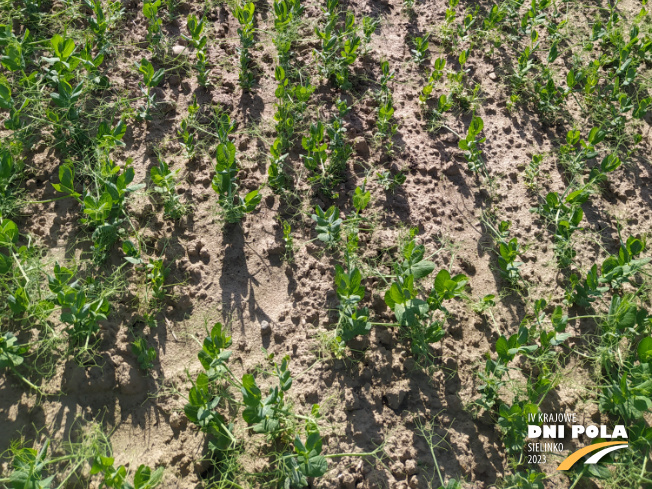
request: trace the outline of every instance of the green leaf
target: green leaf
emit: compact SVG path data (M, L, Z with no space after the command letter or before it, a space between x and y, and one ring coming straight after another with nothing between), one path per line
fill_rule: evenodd
M296 452L300 454L304 454L309 453L305 446L298 435L296 435L294 441L294 447Z
M635 256L641 253L645 248L645 246L642 241L633 237L628 237L626 244L626 248L631 255Z
M1 63L4 67L10 71L20 71L25 69L25 61L20 46L10 45L5 50L5 54L1 58Z
M127 128L126 123L121 118L114 129L113 128L112 134L115 139L122 139L126 132Z
M586 190L580 189L569 194L566 198L566 202L572 204L582 204L588 200L589 196L588 192Z
M595 477L597 479L609 479L613 477L613 475L609 469L609 468L603 465L595 464L588 464L583 466L587 468L587 475L591 477Z
M472 120L468 130L468 134L474 136L478 135L482 130L484 125L482 118L478 116L474 116Z
M568 86L568 87L572 89L576 84L576 79L575 74L573 70L570 70L567 75L566 81Z
M234 144L230 141L228 142L219 144L216 151L216 157L217 163L216 168L219 172L230 168L235 165L235 161L236 149Z
M261 392L256 383L253 374L245 374L242 378L242 386L243 402L248 406L257 407L260 403L262 396Z
M24 313L28 308L30 303L29 298L25 289L19 286L14 292L7 297L8 304L14 315L20 315Z
M159 485L163 478L164 472L164 468L160 467L153 472L152 472L150 468L144 465L140 465L136 471L134 478L134 489L150 489Z
M2 274L6 273L10 270L13 265L13 260L8 256L0 252L0 274Z
M351 311L347 308L340 311L340 319L338 335L345 343L360 335L364 335L368 334L372 326L368 320L369 316L369 311L366 307Z
M324 456L320 455L316 455L311 457L307 460L300 464L300 469L306 477L320 477L324 475L328 470L328 464L327 460Z
M25 345L16 345L17 339L10 331L0 335L0 370L9 367L16 367L22 364L24 360L23 355L29 351L29 347Z
M466 63L468 56L468 50L463 50L459 56L458 60L461 66L462 66Z
M556 333L550 343L552 346L556 346L561 344L573 335L570 333Z
M619 330L631 329L636 325L637 319L637 307L631 303L626 309L623 313L619 310L620 315L618 319L617 326Z
M337 289L337 294L341 301L347 305L355 304L361 300L365 293L365 288L361 286L362 276L360 270L354 268L347 272L339 265L335 265L335 282Z
M552 43L548 56L548 61L549 63L553 63L555 61L558 56L558 48L557 48L559 41L556 41Z
M339 209L332 205L327 211L323 211L319 205L315 209L315 213L310 217L317 223L316 228L318 235L318 239L326 243L332 243L339 240L342 221L339 217Z
M595 146L596 144L600 143L604 139L606 135L605 131L598 127L593 127L589 133L588 138L588 142Z
M509 359L510 355L508 354L509 350L508 342L506 338L502 335L496 342L496 351L500 359Z
M652 363L652 337L644 337L640 342L637 349L638 356L640 363Z
M3 244L5 246L9 246L12 244L17 242L19 235L18 226L12 221L7 219L1 220L0 229L0 244Z
M281 66L277 66L275 69L275 79L279 82L283 82L286 78L285 71Z
M105 220L108 216L111 210L113 204L113 200L109 192L104 192L97 200L89 195L84 198L84 214L88 215L91 220L97 222Z
M105 472L109 469L113 468L114 458L110 457L98 456L94 457L90 473L92 475L94 475L101 472Z
M134 485L135 489L142 489L149 480L151 476L151 469L144 465L140 465L137 470L134 477Z
M0 108L8 110L13 107L13 101L11 97L11 91L10 87L4 80L0 80Z
M60 53L60 57L64 59L68 58L73 53L75 49L75 45L73 40L71 39L67 39L64 43L62 49Z
M563 314L561 306L556 306L551 316L551 321L554 327L557 332L563 332L565 329L568 322L568 316Z
M247 374L242 377L242 399L247 407L242 412L242 418L249 424L253 424L259 422L263 417L262 411L263 407L262 402L261 404L262 395L257 385L253 375Z
M435 263L430 261L422 260L412 265L408 268L408 273L414 276L415 280L419 280L429 275L434 271L435 267Z
M450 280L450 273L444 269L437 273L435 280L434 285L435 290L442 295L446 289L446 282Z
M370 201L371 195L370 191L365 192L364 188L356 187L355 192L353 196L353 204L358 213L362 212L367 206Z
M156 73L152 76L151 81L147 85L151 88L155 87L159 85L163 79L165 74L165 70L161 68L161 69L157 70Z
M390 309L394 309L396 304L401 304L405 303L409 298L404 295L403 290L399 284L393 283L390 288L385 295L385 301Z
M80 196L74 189L74 176L75 174L73 166L68 164L59 166L59 176L60 184L53 184L53 187L58 191L69 195L75 197Z
M262 197L259 193L258 188L246 194L244 201L244 208L245 212L249 213L255 210L255 209L262 199Z
M611 172L617 169L622 163L618 156L614 154L610 154L605 157L601 163L601 170L606 173Z

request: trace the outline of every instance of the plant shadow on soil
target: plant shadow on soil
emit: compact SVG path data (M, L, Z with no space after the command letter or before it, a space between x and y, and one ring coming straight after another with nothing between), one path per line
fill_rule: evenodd
M245 243L245 238L242 226L237 224L231 225L226 224L224 229L223 238L224 255L221 274L219 279L220 289L222 293L221 300L225 313L231 317L233 322L239 324L241 335L252 334L246 330L245 323L244 310L248 307L248 317L252 320L273 322L272 318L258 305L253 285L259 285L254 273L250 273L248 267L244 249Z

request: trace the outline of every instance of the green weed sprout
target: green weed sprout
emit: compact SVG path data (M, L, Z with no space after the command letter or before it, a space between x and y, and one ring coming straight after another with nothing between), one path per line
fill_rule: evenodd
M342 117L349 110L345 101L339 100L338 105L338 114L330 125L325 125L320 121L310 126L309 136L302 138L302 146L307 151L307 155L302 155L305 167L315 174L308 180L318 184L320 189L330 198L337 198L337 193L333 190L338 183L342 181L342 175L352 151L351 147L345 140L345 130ZM324 143L326 134L331 143ZM326 151L330 149L330 156Z
M422 64L426 59L428 52L429 47L428 36L423 37L415 37L413 40L414 49L411 49L413 61L418 64Z
M155 347L148 347L145 338L139 337L132 342L132 351L137 358L137 360L142 370L147 371L151 370L154 366L154 362L157 357L157 353Z
M54 274L48 277L48 286L51 292L56 295L55 301L61 308L60 320L66 325L66 331L74 344L83 344L82 352L88 349L90 340L99 330L99 321L106 320L110 307L109 301L103 297L95 298L88 296L88 287L76 280L73 281L74 275L73 271L56 263L54 267Z
M168 268L164 266L163 259L160 258L156 259L150 258L146 266L148 284L152 291L154 297L159 300L163 299L165 295L165 281L169 272Z
M361 39L358 35L355 25L355 17L352 11L346 11L344 24L338 29L339 0L328 0L325 11L327 18L322 30L318 27L314 30L321 41L321 50L313 50L314 57L319 61L322 74L331 80L338 86L345 89L350 88L351 84L349 80L349 66L355 62L358 56L358 50L361 44Z
M184 215L187 211L186 207L180 200L180 198L176 191L177 179L180 169L172 171L164 160L160 158L158 164L150 170L150 178L154 186L154 191L160 196L163 201L164 211L164 215L169 218L177 219Z
M367 54L369 50L369 45L371 41L371 36L375 33L378 28L380 24L380 19L364 16L362 19L362 26L364 46L364 54Z
M252 69L252 59L250 54L250 50L254 44L254 13L255 7L253 1L242 5L236 5L233 11L233 14L239 22L241 27L237 30L240 38L240 45L238 49L240 62L239 82L244 91L249 91L253 85L254 81L254 75Z
M109 1L107 5L107 10L105 11L100 0L83 0L85 6L93 12L94 16L88 16L87 18L91 30L95 37L95 45L101 51L106 49L108 44L109 31L113 28L117 20L119 20L123 12L121 3L116 1Z
M402 172L398 172L393 176L389 170L383 170L376 173L376 176L379 183L386 192L393 192L401 185L406 182L406 175Z
M388 85L395 75L394 71L390 71L389 63L386 61L381 61L381 70L380 89L378 93L379 106L377 120L377 131L374 138L384 142L387 153L391 155L393 152L393 138L397 131L398 125L393 122L394 109L393 102L393 97Z
M190 37L183 35L182 36L195 50L197 59L194 67L197 71L197 81L203 88L209 85L208 77L210 73L207 67L206 52L207 39L206 35L202 35L205 25L205 17L198 21L196 15L192 14L187 17L187 28L190 34Z
M278 53L279 59L279 65L285 69L289 68L293 36L297 22L303 14L304 8L301 4L301 0L274 0L273 4L274 18L274 25L276 32L273 41Z
M96 258L101 258L105 256L106 252L119 238L122 234L121 226L127 218L125 207L125 200L129 194L143 188L146 184L132 184L135 174L129 158L124 167L120 167L108 158L100 161L102 176L96 189L86 188L83 195L75 191L75 169L70 163L59 166L59 184L52 184L55 190L75 199L83 206L84 218L80 221L89 227L93 232L92 236Z
M236 179L236 175L238 171L236 160L236 151L234 143L228 142L219 144L217 148L216 155L215 175L213 179L212 186L214 190L219 196L219 203L224 213L225 220L230 223L239 222L248 213L253 212L262 199L258 189L252 191L246 194L243 198L237 194L238 186Z
M283 234L283 240L285 244L285 252L284 257L287 261L291 263L293 259L294 255L294 243L291 226L289 222L282 220Z
M184 411L188 419L207 435L209 448L215 456L240 444L234 433L235 419L229 420L217 408L229 405L242 406L241 416L250 428L253 435L264 435L265 439L282 447L282 456L271 459L276 477L284 487L305 487L308 478L323 476L328 470L327 456L321 455L323 442L318 429L319 406L313 405L309 416L300 416L294 413L292 406L285 399L286 393L292 388L293 379L289 370L289 356L284 357L280 363L273 362L270 374L276 385L270 386L265 397L253 374L245 374L240 381L232 372L227 364L232 352L226 349L232 344L231 337L225 334L222 324L216 323L204 340L198 356L204 372L200 373L193 382ZM228 393L218 394L218 385L227 383L239 389L242 401L238 402ZM229 411L230 416L239 415L238 409ZM267 358L273 361L273 354Z
M339 216L339 210L336 206L332 206L325 211L318 205L315 209L315 213L310 216L316 223L317 238L321 241L328 245L333 245L339 241L340 237L341 226L343 221Z
M188 118L184 118L180 123L179 129L177 131L178 136L181 138L182 142L180 143L187 157L191 159L194 157L196 144L195 138L195 134L190 132L189 122Z
M458 147L464 151L464 156L467 161L469 169L475 173L481 172L486 175L486 169L485 164L481 156L482 152L479 148L479 145L484 142L487 138L480 138L479 135L483 128L483 119L477 116L474 116L469 126L466 138L459 140Z
M114 457L95 456L90 471L90 475L103 474L103 487L114 489L152 489L158 486L162 482L164 474L164 468L160 467L152 472L148 466L140 465L135 472L132 485L128 480L125 466L114 467Z
M309 84L291 84L282 65L275 68L275 77L278 83L275 95L277 99L276 108L276 113L274 114L275 126L277 136L270 148L270 164L268 170L268 182L275 192L281 192L290 186L290 178L285 168L285 161L288 156L296 123L306 108L307 102L316 88Z
M365 293L365 289L361 284L362 276L360 270L354 267L347 273L340 265L336 265L335 270L335 277L336 291L340 303L338 308L339 312L339 319L337 327L337 340L343 344L348 342L357 336L362 335L366 335L371 329L372 325L369 319L369 311L368 307L358 308L357 305L364 297Z
M17 199L20 194L20 191L17 185L23 177L24 163L22 159L14 158L11 151L3 148L0 152L0 215L10 216L16 210L18 203Z
M16 344L18 340L11 332L5 332L0 337L0 370L9 369L21 380L26 383L29 387L39 392L41 392L39 388L23 376L17 369L24 361L24 357L29 351L29 346L25 345Z
M164 78L165 72L162 68L156 71L150 61L145 58L143 58L140 63L135 63L135 67L143 75L143 81L138 84L145 97L146 103L144 107L139 108L138 119L150 121L152 118L149 111L156 106L155 96L152 92L152 89L158 86Z
M157 44L161 41L162 33L161 29L162 21L158 14L159 7L161 6L161 0L157 0L153 1L149 0L145 0L143 4L142 11L143 14L148 21L147 32L147 41L151 44Z

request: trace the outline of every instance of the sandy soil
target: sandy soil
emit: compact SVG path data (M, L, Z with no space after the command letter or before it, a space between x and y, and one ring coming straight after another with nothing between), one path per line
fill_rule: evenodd
M464 479L465 487L490 488L511 471L494 418L471 409L481 383L476 375L499 335L514 333L537 297L555 306L563 301L565 278L556 267L551 233L531 210L549 190L563 190L567 184L554 152L573 123L548 126L527 106L508 111L507 60L515 55L504 45L493 52L475 49L466 67L472 80L482 85L477 113L484 119L484 156L496 186L491 190L468 170L453 132L466 133L472 113L447 114L448 129L429 134L417 100L428 71L413 64L407 39L430 30L444 18L445 2L417 2L412 19L403 11L399 0L350 3L355 14L383 17L366 56L354 63L354 87L345 95L354 108L345 118L348 138L355 147L338 200L330 202L301 182L297 189L304 202L297 213L265 187L260 208L238 225L222 224L211 182L214 162L212 149L189 161L182 156L175 132L194 96L205 111L218 104L239 123L235 136L243 186L252 189L266 181L267 152L273 137L275 48L266 30L274 26L268 4L257 4L258 45L254 52L257 83L251 93L243 93L237 83L237 22L222 3L209 8L209 54L215 86L205 91L192 76L174 68L157 90L161 108L149 124L129 120L124 148L115 153L116 162L133 158L137 182L146 182L158 148L173 169L181 168L180 194L193 210L178 221L163 220L161 209L140 192L128 204L152 256L162 255L171 272L167 280L169 296L151 327L144 322L136 276L114 304L109 319L103 325L98 366L80 366L72 360L63 361L46 388L61 395L38 399L11 376L0 377L0 451L20 432L29 439L39 433L64 439L78 419L99 419L110 433L118 463L166 465L165 488L196 488L208 471L203 438L182 414L190 381L200 370L197 354L207 326L222 320L233 335L231 366L240 375L266 363L262 348L281 356L289 353L295 381L290 396L298 413L307 412L313 403L321 404L327 453L367 452L386 442L383 460L332 459L330 471L312 487L376 488L439 487L431 451L419 430L420 422L430 421L439 469L444 476ZM373 231L361 233L360 250L364 260L385 270L408 226L419 227L419 238L438 267L469 276L469 296L475 301L488 294L503 294L490 317L473 312L469 301L451 302L446 338L434 347L437 359L430 369L420 367L394 331L377 327L368 338L356 340L350 358L335 360L319 337L335 323L334 265L342 261L317 242L309 211L316 205L337 205L345 215L352 213L351 195L369 167L405 170L407 181L393 193L384 191L374 179L367 183L373 199L366 213L374 218ZM607 185L603 194L586 205L575 268L583 270L617 249L616 223L623 225L623 236L650 232L652 168L648 159L652 142L648 120L640 124L644 139L635 155ZM71 199L28 207L17 223L43 246L49 259L78 259L89 244L79 243L88 237L79 224L80 208ZM145 48L145 23L137 3L127 0L115 56L105 61L113 93L139 97L134 61L151 54ZM510 291L498 272L492 240L479 220L487 209L512 222L511 233L525 246L522 273L531 286L520 292ZM592 369L571 356L559 368L564 378L541 407L551 411L572 410L589 419L600 420L595 387L586 383ZM398 127L395 157L388 158L373 140L377 107L371 92L377 88L381 60L386 58L397 75L392 84ZM29 155L27 189L38 199L53 198L59 160L56 152L41 144ZM312 27L321 13L316 2L306 2L305 40L297 41L295 63L314 75L312 50L317 44ZM130 348L134 331L143 333L160 355L150 376L143 375ZM310 102L309 116L327 119L340 92L316 77L318 87ZM378 278L365 279L366 301L378 321L394 319L382 300L386 288ZM178 18L163 25L174 46L190 11L201 15L203 4L192 1L178 5ZM534 154L544 154L537 192L526 189L524 169ZM279 217L291 221L297 250L292 264L283 259L284 247ZM568 479L554 472L559 456L540 469L550 475L545 487L568 487ZM459 66L433 35L430 59L445 55L451 67ZM300 143L296 143L288 161L301 172ZM123 256L117 248L105 266L119 265ZM587 323L574 322L572 346ZM263 321L271 325L271 334L260 332Z

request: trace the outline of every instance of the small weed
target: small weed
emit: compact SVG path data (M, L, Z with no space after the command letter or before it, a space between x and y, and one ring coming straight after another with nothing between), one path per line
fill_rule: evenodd
M181 169L171 171L167 163L159 157L158 166L153 167L150 171L150 178L154 186L153 191L159 195L163 202L164 214L167 218L178 219L188 212L187 206L180 201L180 198L176 191L176 187L177 183L176 178Z
M146 340L142 337L138 337L132 342L131 346L133 354L136 355L138 363L143 371L147 372L154 367L154 362L157 357L157 353L155 347L148 347Z

